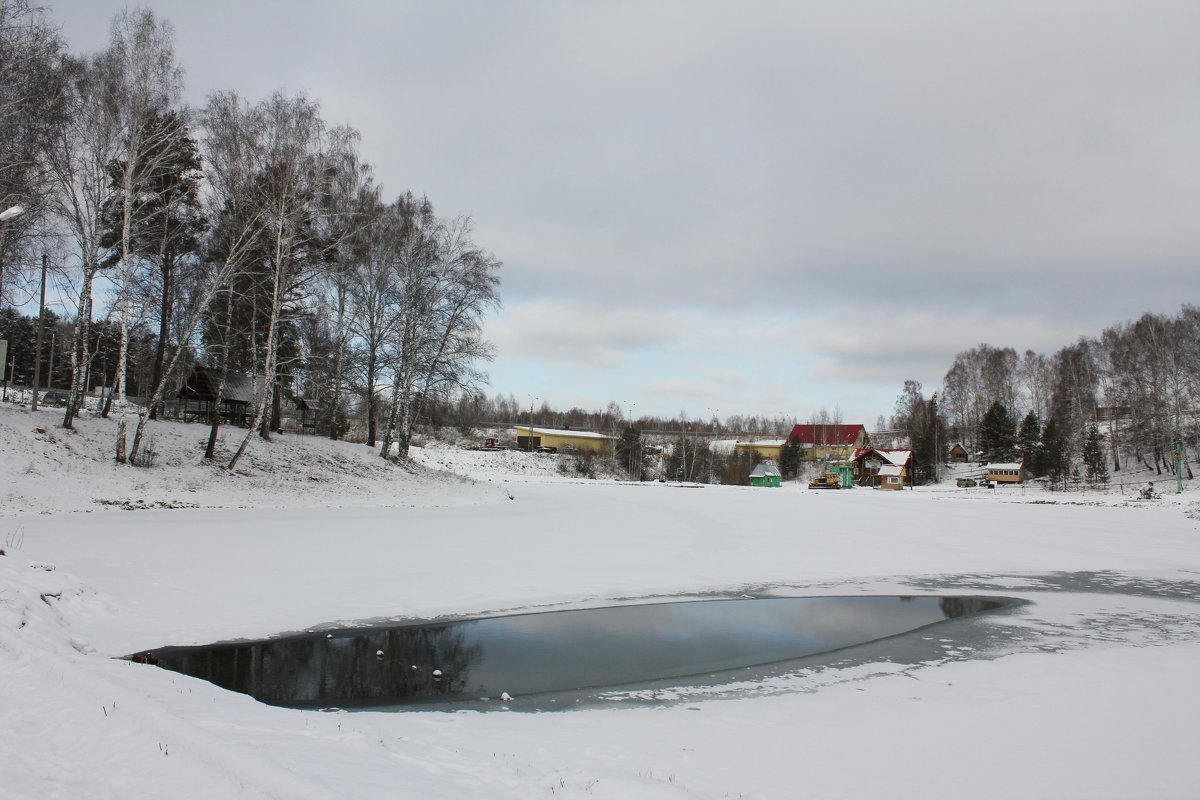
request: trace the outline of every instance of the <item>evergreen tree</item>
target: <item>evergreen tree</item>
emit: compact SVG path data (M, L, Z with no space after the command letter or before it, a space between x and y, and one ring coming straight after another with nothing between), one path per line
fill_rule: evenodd
M139 276L136 283L144 295L137 299L144 305L157 304L158 336L151 381L156 389L163 380L169 342L181 283L186 283L187 274L180 274L182 268L198 266L199 239L209 226L200 208L199 190L201 162L196 143L191 136L186 122L173 110L165 112L155 110L146 121L140 135L147 145L140 169L136 170L131 181L133 196L127 204L122 190L126 163L116 159L108 165L113 194L109 197L104 210L105 229L101 232L101 245L110 249L105 267L119 260L125 208L130 208L128 253L140 262L153 265L153 276ZM155 419L157 407L150 407L150 417Z
M1041 465L1041 422L1036 411L1030 410L1023 420L1017 435L1016 446L1018 455L1028 472L1035 476L1042 474L1037 471Z
M1069 476L1070 466L1070 449L1066 431L1056 416L1051 416L1047 422L1042 434L1042 448L1043 460L1041 473L1047 476L1053 484L1065 484Z
M1086 472L1086 479L1090 485L1103 485L1108 483L1109 476L1105 451L1105 438L1096 425L1092 425L1088 430L1083 450L1083 456Z
M799 444L786 444L781 449L778 465L782 479L787 480L795 478L798 473L801 461L801 449Z
M939 412L937 392L927 400L922 400L914 405L914 420L917 424L912 427L911 440L913 463L914 481L921 484L937 478L937 465L945 462L948 448L948 437L944 422Z
M992 462L1005 462L1013 459L1017 440L1016 424L1005 406L999 402L995 402L987 409L980 426L980 443L986 459Z

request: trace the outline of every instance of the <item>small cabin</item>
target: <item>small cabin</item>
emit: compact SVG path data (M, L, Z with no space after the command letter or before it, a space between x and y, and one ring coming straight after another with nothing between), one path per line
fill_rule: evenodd
M754 467L749 476L751 485L756 487L777 488L781 486L781 475L775 462L771 460L767 460L760 463Z
M883 464L878 469L877 475L878 483L878 488L882 490L900 490L904 488L905 482L905 472L904 467L898 465L888 464Z
M988 464L986 468L988 481L999 484L1004 483L1016 484L1024 482L1026 475L1024 465L1020 463L997 463Z
M967 463L970 459L970 455L964 446L960 443L955 443L949 450L947 458L948 462L960 464Z

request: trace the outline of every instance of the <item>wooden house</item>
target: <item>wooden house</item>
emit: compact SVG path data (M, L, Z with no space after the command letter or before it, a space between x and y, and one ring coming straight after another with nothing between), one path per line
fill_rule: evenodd
M960 443L955 442L950 449L947 458L950 463L959 463L957 464L967 463L970 459L970 455L964 446Z
M209 422L217 397L217 392L220 374L215 370L200 366L193 368L177 395L179 403L179 415L185 421ZM254 378L244 373L229 373L220 391L219 411L221 422L246 427L251 422L256 382Z
M987 480L997 484L1004 483L1022 483L1026 478L1026 472L1023 463L991 463L986 466Z
M907 449L875 448L862 448L853 453L851 460L855 467L856 482L860 485L872 486L878 488L901 488L911 481L912 451ZM899 478L898 482L890 479Z

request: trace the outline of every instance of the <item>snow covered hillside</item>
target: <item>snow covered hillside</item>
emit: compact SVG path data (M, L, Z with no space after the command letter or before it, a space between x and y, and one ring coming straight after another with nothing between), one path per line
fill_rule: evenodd
M128 508L300 507L471 504L495 499L500 490L477 483L448 480L446 473L392 466L379 458L377 449L310 436L276 435L269 443L256 439L235 474L222 468L245 434L244 428L222 428L217 463L204 464L202 458L209 431L207 425L158 422L149 423L149 449L156 453L152 468L128 468L115 464L115 421L84 413L71 431L61 428L62 409L44 407L33 413L23 406L0 405L0 454L7 479L0 494L0 512L92 511L107 507Z
M904 492L776 490L586 481L563 477L552 459L428 447L407 467L388 465L364 447L298 436L256 444L237 475L200 463L202 427L155 423L156 466L143 469L111 464L112 422L87 417L76 434L56 428L57 412L0 406L0 550L0 798L593 798L1177 798L1196 798L1200 769L1192 751L1200 729L1200 495L1192 490L1147 502L1126 494L958 491L943 486ZM367 619L423 619L711 596L1003 593L1032 602L986 619L947 624L819 666L649 693L615 693L601 705L550 713L525 713L535 702L519 696L494 712L313 712L270 707L199 680L114 658L157 646L249 638Z

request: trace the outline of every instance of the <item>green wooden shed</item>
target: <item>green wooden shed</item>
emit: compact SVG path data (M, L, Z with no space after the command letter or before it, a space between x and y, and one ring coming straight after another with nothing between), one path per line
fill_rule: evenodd
M829 466L829 471L839 476L840 488L846 489L853 488L854 468L854 464L839 464Z
M750 482L753 487L762 487L777 488L781 486L781 475L776 464L773 460L767 460L756 465L750 474Z

